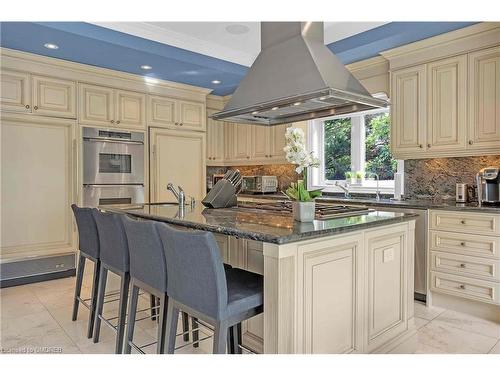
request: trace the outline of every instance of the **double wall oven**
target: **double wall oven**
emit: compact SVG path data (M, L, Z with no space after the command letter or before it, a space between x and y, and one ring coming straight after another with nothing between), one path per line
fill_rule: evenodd
M88 207L97 207L98 205L144 203L144 134L139 132L133 132L92 128L84 127L83 132L83 204Z

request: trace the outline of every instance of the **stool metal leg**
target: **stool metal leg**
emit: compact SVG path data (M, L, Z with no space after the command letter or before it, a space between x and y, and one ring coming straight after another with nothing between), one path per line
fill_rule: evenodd
M182 317L183 333L184 331L183 338L184 342L190 341L189 340L189 317L187 313L183 312L182 313Z
M119 307L117 327L117 334L116 339L115 354L121 354L123 350L123 344L125 327L126 317L126 309L127 305L129 288L130 280L130 276L128 272L121 276L120 298L119 303Z
M125 341L124 354L131 354L131 346L129 343L133 341L133 337L134 333L135 323L137 308L139 291L139 287L138 287L132 283L131 287L132 287L131 295L129 303L128 314L127 332L127 336Z
M99 341L101 321L100 317L102 314L106 286L107 278L107 274L108 270L103 266L101 266L99 280L98 296L97 301L95 312L96 316L94 327L93 343L97 343Z
M168 306L167 319L166 328L166 332L165 332L167 344L167 354L173 354L175 349L175 345L177 329L179 310L171 300Z
M198 319L193 317L191 318L192 328L193 346L194 348L198 348L199 346L198 339L199 341L199 333L198 328L199 330Z
M93 331L96 318L97 299L98 295L98 289L100 282L101 261L97 260L94 265L94 269L92 287L91 297L90 310L88 326L87 333L87 338L91 338Z
M79 306L79 298L81 294L81 290L83 279L85 264L86 258L82 255L80 253L79 258L76 279L76 283L74 297L74 301L72 313L72 321L76 321L77 319L78 310Z
M168 298L166 294L160 295L160 311L158 317L158 323L157 346L157 354L163 354L165 351L165 344L166 338L165 331L167 323L168 302Z
M230 328L229 331L230 340L227 341L230 342L230 346L229 350L231 354L241 354L241 347L240 349L241 341L241 323L238 323Z
M158 312L156 307L157 305L157 301L156 297L152 294L150 294L150 298L151 316L151 320L156 320L156 315Z
M226 321L221 321L216 323L214 332L213 345L213 354L226 354L226 344L229 326Z

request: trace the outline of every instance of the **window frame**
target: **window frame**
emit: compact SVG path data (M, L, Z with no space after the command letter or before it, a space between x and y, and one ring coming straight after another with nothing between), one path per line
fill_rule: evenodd
M338 180L325 180L325 173L324 142L324 121L338 119L347 117L351 117L351 126L356 127L363 125L363 133L358 129L352 129L351 132L356 131L361 135L356 138L351 135L351 166L353 163L353 154L357 154L359 158L358 164L362 165L362 170L364 170L364 165L366 162L365 139L364 135L366 131L364 121L355 121L367 115L379 113L390 113L390 108L376 109L370 110L357 113L352 116L341 115L322 118L308 121L308 149L314 151L314 155L318 157L321 165L317 168L308 168L308 178L307 184L309 189L322 189L323 192L340 193L345 192L334 184L337 182L344 183L346 179ZM376 194L377 188L376 180L374 179L365 179L362 184L350 184L349 191L353 193L357 193ZM379 183L379 190L381 194L394 194L394 180L381 180ZM404 173L404 160L397 160L397 173Z

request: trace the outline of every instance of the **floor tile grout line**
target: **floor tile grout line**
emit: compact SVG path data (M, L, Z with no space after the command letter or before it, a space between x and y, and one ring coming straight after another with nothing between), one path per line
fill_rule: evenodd
M492 353L492 351L495 347L496 345L500 345L500 340L499 338L493 347L491 348L490 349L488 353L489 354L495 354L497 353Z

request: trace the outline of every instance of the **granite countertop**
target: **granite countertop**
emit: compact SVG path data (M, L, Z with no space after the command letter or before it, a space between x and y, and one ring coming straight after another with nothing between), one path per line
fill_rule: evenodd
M464 211L462 210L493 213L500 214L500 206L490 206L484 205L480 207L478 206L477 202L465 203L457 203L452 200L425 199L405 200L398 201L390 199L384 198L377 201L375 198L359 197L346 198L342 197L325 195L315 200L319 202L325 202L349 204L359 204L369 206L376 206L413 209L434 209L447 210ZM240 198L267 199L281 200L286 199L282 194L256 194L252 195L248 194L239 194Z
M180 214L178 205L169 203L102 206L102 209L109 211L128 214L137 217L159 221L189 228L214 232L248 239L277 244L284 244L312 238L316 238L374 227L408 221L414 219L417 215L391 212L373 211L353 216L322 220L316 220L311 223L302 223L294 221L290 213L281 214L244 209L235 207L223 209L207 209L198 201L194 208L184 207L184 215Z

